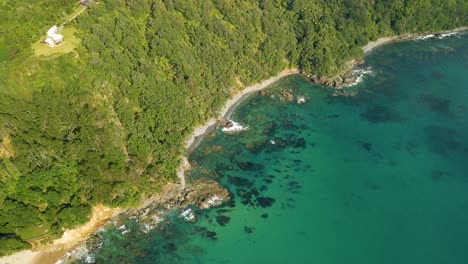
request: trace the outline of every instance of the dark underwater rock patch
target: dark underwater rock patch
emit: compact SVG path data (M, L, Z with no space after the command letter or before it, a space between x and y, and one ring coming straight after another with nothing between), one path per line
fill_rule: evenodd
M447 116L453 116L453 114L450 109L451 104L450 100L444 98L440 98L430 94L422 94L418 99L418 101L428 106L429 109L433 112L441 114Z
M274 204L275 200L274 198L268 197L257 197L257 201L260 207L261 206L263 208L271 207Z
M197 225L194 229L196 233L200 233L202 234L206 233L207 229L208 228L198 226Z
M255 205L253 199L254 197L259 195L259 193L257 189L254 188L249 190L245 190L239 189L237 192L237 193L241 199L241 203L244 205L254 206Z
M235 203L234 196L231 192L230 194L232 198L232 199L227 202L225 202L222 204L226 207L234 208L235 207Z
M205 235L207 237L213 240L217 240L218 239L217 237L217 233L213 231L207 231Z
M231 184L239 187L248 188L252 187L254 184L253 182L247 179L241 177L233 176L228 176L228 182Z
M288 186L287 190L292 193L298 193L298 190L302 188L302 186L298 183L300 182L294 181L290 181L289 183L288 181L287 188Z
M304 138L301 138L291 141L288 142L288 145L292 146L294 148L306 148L306 142Z
M372 143L368 142L360 141L356 142L368 152L370 152L372 149L372 145L373 147Z
M263 180L266 184L270 184L274 181L271 179L267 178Z
M427 138L426 142L428 149L439 155L443 156L447 156L454 152L457 152L463 149L461 144L459 141L457 132L453 129L436 125L432 125L425 128L426 138Z
M268 213L264 213L260 215L262 217L260 218L267 219L269 217Z
M264 165L260 164L258 164L250 162L236 162L237 166L242 170L247 171L260 171L264 169Z
M231 218L227 216L222 215L218 215L217 217L216 215L216 220L219 225L224 226L230 222Z
M400 115L396 112L390 108L380 105L371 105L373 106L368 106L365 111L360 116L368 120L369 122L374 123L381 123L395 121L401 121L402 119Z
M254 232L255 228L253 227L244 226L244 231L246 234L250 234Z
M175 244L173 243L169 243L163 247L165 248L165 249L169 251L177 251L177 248Z

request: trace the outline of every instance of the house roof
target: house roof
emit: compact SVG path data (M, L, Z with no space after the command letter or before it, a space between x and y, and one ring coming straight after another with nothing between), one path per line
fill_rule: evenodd
M64 37L60 34L58 33L59 31L59 27L58 29L57 25L55 25L49 29L47 33L48 38L44 41L49 44L48 40L51 41L59 42L63 40Z
M49 46L51 46L55 45L54 41L50 38L49 37L44 40Z
M64 37L60 34L55 34L51 36L52 39L57 42L63 40Z
M47 33L48 38L49 37L53 37L52 36L58 33L58 29L57 25L55 25L49 29Z

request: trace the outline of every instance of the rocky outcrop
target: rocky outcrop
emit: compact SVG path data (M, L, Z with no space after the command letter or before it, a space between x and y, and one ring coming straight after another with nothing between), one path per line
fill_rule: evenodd
M291 91L286 89L282 89L281 91L281 95L280 100L283 101L290 101L294 100L294 96Z
M171 210L183 209L189 207L195 206L201 210L207 209L213 207L220 206L221 204L230 200L230 195L227 189L223 188L215 181L207 179L201 178L181 190L180 185L178 184L169 184L165 186L162 193L149 198L145 201L143 206L137 209L129 209L119 216L114 221L117 226L126 219L131 218L135 218L141 223L147 225L149 229L155 228L159 222L163 220L166 213Z
M182 205L188 206L192 204L196 206L201 209L207 209L221 205L222 203L230 200L230 195L227 189L221 187L216 181L205 179L199 179L193 189L189 190Z
M331 87L336 88L340 88L342 87L351 85L357 81L358 77L358 76L354 75L352 70L348 70L342 74L330 78L318 76L317 74L307 74L305 75L308 79L314 83Z
M359 61L353 60L348 62L343 71L339 74L335 76L331 77L327 77L321 76L317 74L313 74L303 73L303 75L307 77L312 83L323 85L334 88L340 88L345 86L349 86L354 84L358 81L359 75L355 74L355 70L363 65L364 61Z

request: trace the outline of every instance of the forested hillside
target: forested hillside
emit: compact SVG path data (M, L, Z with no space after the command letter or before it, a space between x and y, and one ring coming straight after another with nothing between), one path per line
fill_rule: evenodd
M126 206L138 203L141 196L156 192L166 183L176 179L175 174L183 148L183 141L195 126L210 118L242 83L247 85L269 77L288 67L298 67L305 71L330 76L339 72L349 59L363 57L361 46L379 37L412 32L436 31L467 25L468 2L464 0L316 0L246 0L242 1L226 0L109 0L90 5L87 10L66 26L76 28L81 43L73 53L43 57L35 56L30 45L40 40L50 26L60 23L78 4L74 0L0 0L0 255L28 247L28 243L59 236L63 229L85 222L93 204L103 203L114 206Z

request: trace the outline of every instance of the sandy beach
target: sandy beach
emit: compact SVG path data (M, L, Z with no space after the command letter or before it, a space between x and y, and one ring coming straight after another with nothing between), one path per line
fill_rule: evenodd
M396 41L409 40L411 40L420 36L428 35L433 34L443 34L460 32L467 31L468 27L462 27L451 30L442 31L434 32L430 32L422 34L407 34L395 36L383 37L375 41L371 41L361 48L366 55L375 49L384 45L392 43Z
M21 251L9 256L7 256L0 258L0 264L28 264L33 263L33 259L40 253L38 252L34 252L30 250L23 250L25 251Z
M210 119L206 123L195 128L192 134L185 142L185 148L188 153L195 148L204 135L213 129L216 125L220 117L221 118L228 119L237 105L250 94L261 90L283 78L290 75L298 74L301 72L297 69L293 68L294 69L287 69L275 76L256 84L247 87L237 94L231 99L227 101L222 109L218 112L218 117Z
M73 229L65 231L61 238L55 240L49 244L45 245L33 250L27 250L21 251L9 256L1 257L0 260L0 264L52 264L57 262L63 255L77 247L87 240L88 238L108 221L118 215L123 210L119 208L112 208L102 205L98 205L93 207L91 216L89 221L83 225L77 227Z
M378 39L379 40L369 42L369 43L362 47L362 49L364 52L366 54L370 52L376 48L384 45L395 41L400 39L402 37L398 36L394 36L392 37L386 37Z

